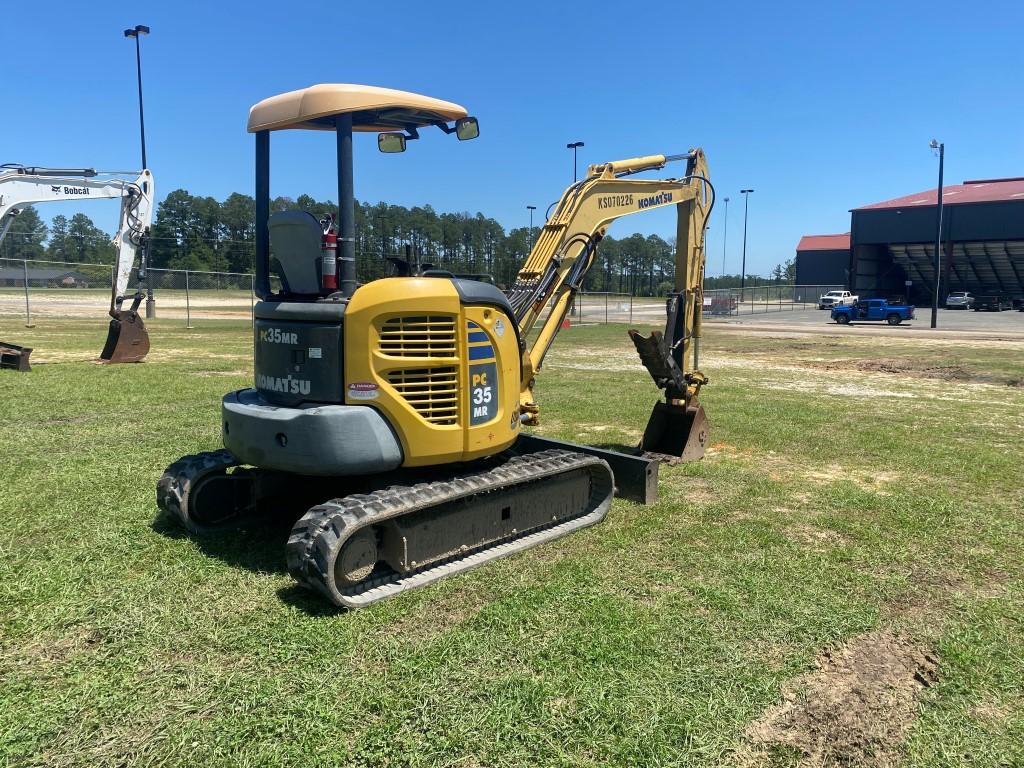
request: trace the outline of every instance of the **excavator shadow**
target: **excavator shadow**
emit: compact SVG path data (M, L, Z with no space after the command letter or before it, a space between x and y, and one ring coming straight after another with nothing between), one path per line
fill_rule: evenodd
M325 601L321 596L296 584L279 588L277 592L278 597L283 603L299 610L311 617L329 617L341 614L347 613L351 610L342 606L337 606Z
M287 573L284 550L292 526L299 516L276 516L252 521L250 525L202 535L194 535L183 529L180 524L161 512L154 519L150 526L153 531L169 539L191 540L203 555L214 558L234 567L238 567L257 573L270 575Z
M151 530L169 539L193 541L204 556L214 558L230 566L269 576L287 574L287 568L284 556L285 545L292 527L300 515L265 518L250 526L199 536L194 535L182 529L180 525L161 512L151 523ZM278 598L285 604L295 608L312 617L330 617L347 610L324 601L321 597L295 583L277 589Z

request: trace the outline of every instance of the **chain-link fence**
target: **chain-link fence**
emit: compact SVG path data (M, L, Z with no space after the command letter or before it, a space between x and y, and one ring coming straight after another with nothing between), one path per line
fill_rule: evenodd
M804 310L818 307L820 297L829 291L845 289L840 285L765 285L756 287L704 290L703 313L709 318L776 312Z
M706 319L726 318L732 316L811 309L817 307L821 296L831 290L844 290L843 285L764 285L754 287L704 290L703 313ZM638 297L627 293L579 292L570 315L571 322L582 324L624 323L655 324L664 322L666 298L662 297Z
M35 319L49 317L101 317L109 308L114 267L109 265L0 258L0 317L22 315L30 326ZM149 283L153 290L157 318L179 319L188 327L204 320L251 320L254 303L254 277L252 273L149 269ZM763 285L755 287L705 290L703 304L704 316L709 319L761 313L802 310L818 306L819 297L831 290L843 290L843 285ZM664 297L639 297L624 293L600 292L579 292L568 317L573 324L624 323L657 324L664 321L665 301ZM272 277L272 285L278 290L277 279ZM135 286L129 285L130 296Z
M100 317L109 309L114 269L113 265L14 259L0 259L0 316L24 316L27 325L46 317ZM157 318L179 319L187 326L204 319L251 320L255 298L253 292L254 275L246 273L151 269L147 272L153 292ZM130 283L127 293L132 296L135 285Z

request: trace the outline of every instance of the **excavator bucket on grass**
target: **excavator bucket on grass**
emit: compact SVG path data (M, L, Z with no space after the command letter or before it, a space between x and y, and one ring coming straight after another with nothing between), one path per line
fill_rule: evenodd
M29 362L29 357L33 349L0 341L0 368L7 369L11 369L23 372L27 372L31 370Z
M100 356L100 361L108 363L130 363L142 361L150 350L150 341L142 319L135 309L112 311L107 338Z
M640 450L646 455L669 461L693 461L703 458L709 432L709 423L697 395L707 378L696 372L688 376L681 371L673 354L672 346L661 332L653 331L649 337L630 329L629 334L634 343L643 364L659 387L665 391L666 400L655 405L643 435Z
M687 462L698 460L704 456L709 430L709 424L703 408L694 396L686 406L663 402L656 403L644 432L640 447L642 452L653 457Z

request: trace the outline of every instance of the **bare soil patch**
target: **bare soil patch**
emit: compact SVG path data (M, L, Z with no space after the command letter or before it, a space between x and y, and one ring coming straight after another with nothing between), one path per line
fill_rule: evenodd
M741 765L760 765L769 761L769 756L781 748L791 750L798 758L797 764L806 768L822 766L894 766L900 762L903 744L917 715L917 702L922 690L937 680L938 662L936 658L906 639L881 630L855 637L841 648L824 652L816 662L817 669L792 680L783 688L783 701L766 712L746 729L746 742L737 756Z
M818 361L807 361L803 363L809 367L827 370L854 370L871 373L883 373L949 380L982 380L975 373L958 364L939 364L927 361L902 358L856 358L844 360Z
M192 375L203 377L234 377L247 376L251 374L251 371L244 369L239 369L237 370L229 370L225 371L213 370L205 370L193 371Z

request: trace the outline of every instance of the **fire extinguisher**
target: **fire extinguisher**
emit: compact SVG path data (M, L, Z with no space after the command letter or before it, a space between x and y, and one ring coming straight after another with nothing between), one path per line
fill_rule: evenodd
M333 229L333 217L328 216L321 221L323 231L321 248L322 252L321 262L322 266L321 272L322 276L321 281L322 289L326 291L334 291L338 289L337 278L337 235Z

